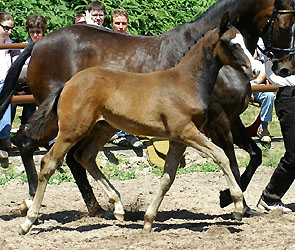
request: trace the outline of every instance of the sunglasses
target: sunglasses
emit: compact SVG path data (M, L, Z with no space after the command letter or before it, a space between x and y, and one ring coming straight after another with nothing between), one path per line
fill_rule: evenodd
M5 26L1 24L0 25L6 33L7 32L10 30L13 30L14 27Z
M36 31L32 30L28 32L31 34L36 34L34 33L39 34L43 32L39 30L34 30Z
M36 34L34 33L39 34L43 32L39 30L34 30L36 31L32 30L28 32L31 34Z

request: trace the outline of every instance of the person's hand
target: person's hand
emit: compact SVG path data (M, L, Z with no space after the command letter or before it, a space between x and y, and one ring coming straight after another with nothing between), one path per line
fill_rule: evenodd
M94 21L92 20L90 11L85 10L87 11L85 11L85 15L86 23L89 24L96 25Z

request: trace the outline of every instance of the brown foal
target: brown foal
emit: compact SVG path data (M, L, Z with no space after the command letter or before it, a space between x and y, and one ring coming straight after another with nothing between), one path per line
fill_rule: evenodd
M115 208L114 213L117 219L123 220L124 210L118 193L97 167L95 159L98 151L97 140L101 141L100 145L102 148L105 142L118 129L137 134L169 138L170 146L162 177L159 191L145 214L144 231L150 232L159 207L166 193L174 181L177 167L186 146L193 147L209 156L222 168L229 186L231 196L235 204L234 213L235 218L241 220L243 213L243 194L235 180L229 166L229 161L222 149L218 147L206 138L200 131L206 122L209 101L220 67L228 65L251 76L252 71L249 59L250 53L246 50L243 38L236 28L228 24L228 15L224 15L221 21L220 26L208 32L189 51L174 68L164 71L159 71L146 74L121 72L95 67L89 68L80 72L69 80L62 91L58 100L57 110L59 131L56 142L48 153L43 157L38 186L32 205L27 214L26 220L21 226L20 234L25 234L29 231L37 217L48 181L67 152L81 139L86 138L75 154L76 160L101 184ZM97 122L104 126L96 126Z

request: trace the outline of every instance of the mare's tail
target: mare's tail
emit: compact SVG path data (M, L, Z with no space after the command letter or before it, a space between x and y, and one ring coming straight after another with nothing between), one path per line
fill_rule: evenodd
M44 100L38 108L33 114L29 120L28 126L25 130L25 135L35 140L39 141L46 138L52 139L57 135L58 128L57 106L59 98L64 86L59 86Z
M11 66L6 77L4 81L5 83L3 88L0 94L0 118L1 120L5 112L11 101L11 99L14 93L17 86L17 81L21 72L22 68L26 61L29 56L30 58L34 45L36 44L33 42L28 44L28 45Z

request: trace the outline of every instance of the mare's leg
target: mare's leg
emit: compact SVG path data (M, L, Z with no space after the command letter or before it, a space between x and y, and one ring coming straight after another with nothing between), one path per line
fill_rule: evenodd
M74 156L75 152L81 145L83 141L81 141L71 148L66 157L66 162L71 171L77 185L85 203L88 210L89 216L103 216L104 212L105 212L101 207L97 201L87 177L86 172L86 170L82 167L80 163L77 162Z
M164 167L164 171L160 182L160 188L156 196L148 208L145 214L144 219L144 226L143 230L146 232L150 232L152 227L152 224L157 214L160 205L166 193L169 189L173 182L174 181L177 168L180 161L186 148L187 147L183 144L173 141L169 141L169 150L166 159Z
M239 117L234 124L232 126L232 130L234 142L236 145L245 150L249 153L250 157L250 161L249 164L243 173L241 177L241 188L243 192L246 191L247 187L251 180L255 172L262 161L262 155L261 150L256 144L249 134L245 127L241 121ZM232 203L232 200L229 193L228 189L220 192L220 203L221 207L224 207Z
M33 154L38 147L39 146L38 142L28 137L23 133L22 133L16 136L16 144L20 152L21 157L24 165L28 180L29 190L29 196L34 197L37 188L38 182L38 177L35 166L33 158Z
M98 152L109 140L118 130L114 128L105 122L98 122L93 128L91 132L83 141L77 149L74 154L75 159L82 165L101 186L109 198L110 202L114 205L114 215L118 220L123 221L124 217L124 211L122 203L120 197L119 193L114 187L106 178L103 174L98 167L96 163L96 157ZM81 185L85 184L81 181ZM84 194L87 195L87 193Z
M39 175L37 191L36 192L32 205L28 211L27 216L24 223L20 227L20 234L25 234L29 231L33 224L36 219L37 219L40 207L43 200L44 195L47 184L51 176L52 176L59 164L63 159L65 155L74 143L70 142L69 138L65 138L60 134L55 143L48 153L42 158L41 166L41 170Z

